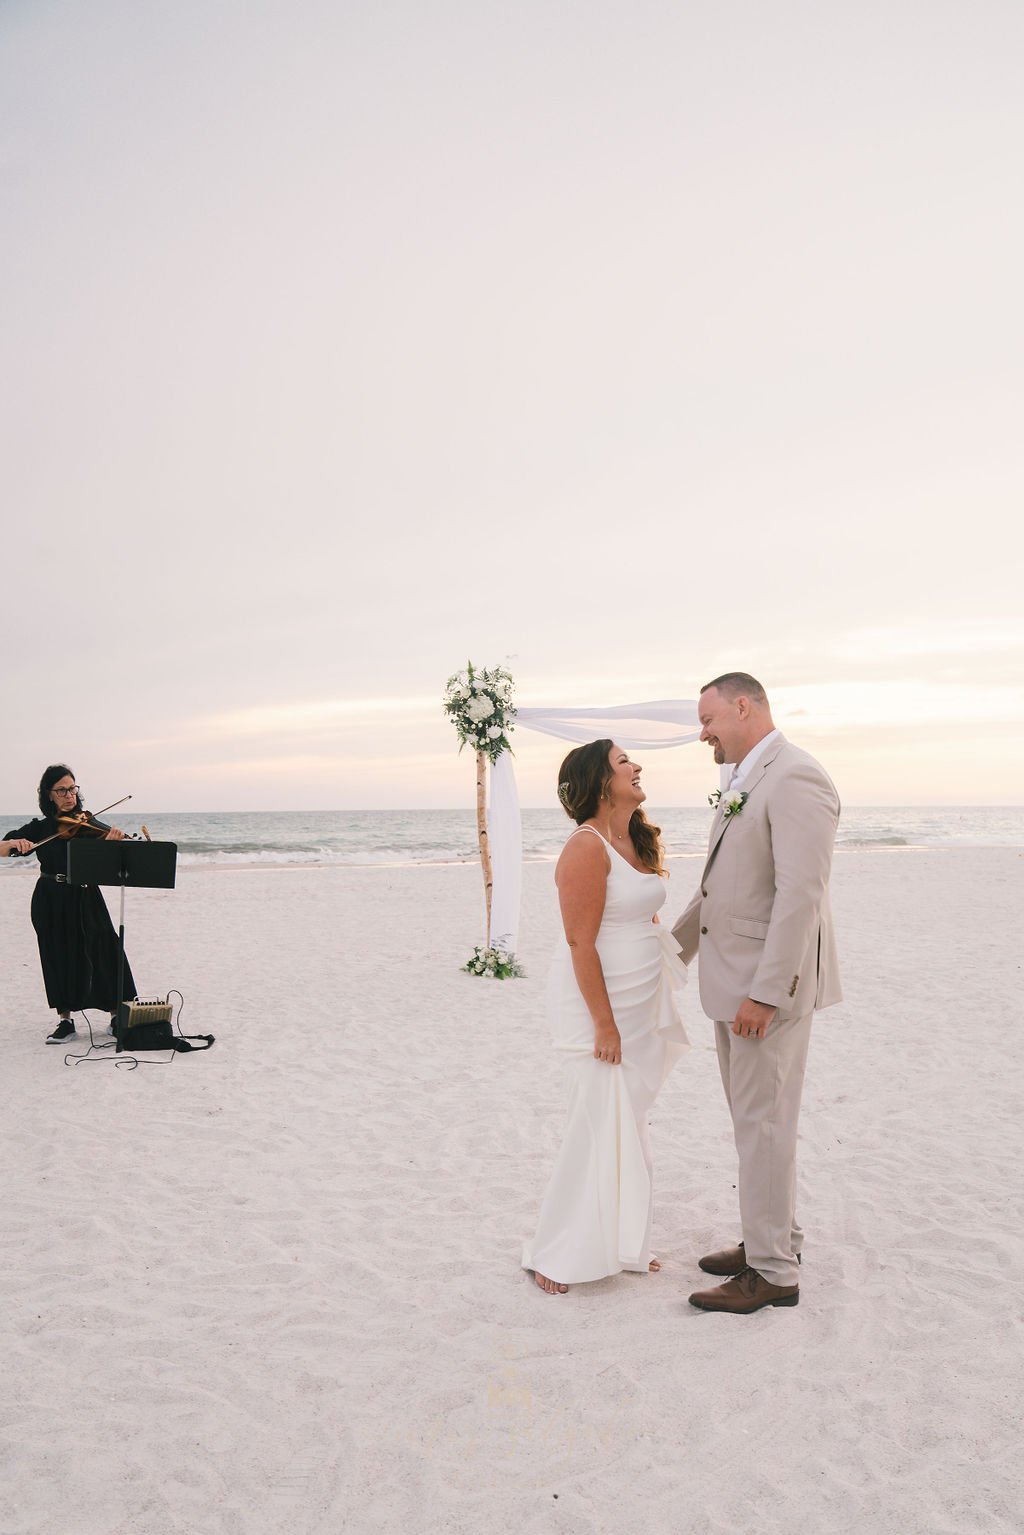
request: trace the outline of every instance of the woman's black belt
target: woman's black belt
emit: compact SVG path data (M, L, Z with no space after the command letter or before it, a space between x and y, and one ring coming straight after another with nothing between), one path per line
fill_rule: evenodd
M67 883L67 876L63 874L57 874L42 872L40 872L39 877L45 879L49 879L58 882Z

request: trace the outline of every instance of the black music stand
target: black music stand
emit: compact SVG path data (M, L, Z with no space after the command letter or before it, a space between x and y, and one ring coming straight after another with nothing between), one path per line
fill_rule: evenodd
M126 887L147 888L175 888L177 845L171 842L93 839L74 837L67 841L67 882L79 885L116 886L120 889L119 943L116 1004L119 1027L125 1022L126 1010L122 995L124 963L124 900Z

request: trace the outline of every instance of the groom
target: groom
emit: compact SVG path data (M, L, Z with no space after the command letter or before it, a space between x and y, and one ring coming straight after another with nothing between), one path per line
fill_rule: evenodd
M798 1115L813 1011L841 1000L828 894L829 875L840 806L831 778L810 755L790 744L774 726L764 687L748 674L733 671L702 687L698 708L702 734L718 764L733 764L733 778L719 798L700 887L672 930L687 964L699 953L699 990L704 1011L715 1021L717 1052L739 1160L739 1200L743 1239L736 1247L702 1257L699 1267L727 1282L688 1297L701 1309L747 1315L764 1307L798 1305L800 1255L803 1237L795 1216L795 1163Z

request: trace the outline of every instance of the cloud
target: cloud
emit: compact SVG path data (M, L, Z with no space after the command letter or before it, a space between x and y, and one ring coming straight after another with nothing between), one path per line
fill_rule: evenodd
M399 717L409 723L422 719L429 713L440 715L440 697L381 697L308 700L294 703L261 705L212 715L202 715L184 723L183 730L196 737L281 735L319 736L366 723L379 722L381 716Z
M1008 653L1024 651L1024 624L1014 618L1003 620L963 620L952 618L948 621L881 626L850 630L839 636L829 650L835 657L856 662L873 661L891 662L913 658L939 660L990 655L1004 663Z
M953 732L963 726L991 721L1002 723L1010 716L1024 721L1024 687L906 680L843 680L790 686L776 690L773 699L775 718L784 729L787 719L799 719L818 732L885 726L943 725Z

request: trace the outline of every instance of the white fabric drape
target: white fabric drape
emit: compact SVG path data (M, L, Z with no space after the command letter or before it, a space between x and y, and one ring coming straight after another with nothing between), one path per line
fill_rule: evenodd
M488 811L488 830L492 862L491 945L515 953L520 907L522 871L522 840L520 808L511 754L505 750L493 763L490 774L490 803Z
M664 700L599 708L518 707L515 724L578 744L608 737L628 750L662 749L696 741L701 731L695 700ZM517 945L521 892L522 846L521 820L511 755L503 751L492 765L490 776L490 800L487 819L493 870L491 921L491 944L513 954Z
M701 730L695 700L662 700L608 707L588 708L521 707L517 711L515 724L579 744L608 737L628 750L663 749L697 740Z

